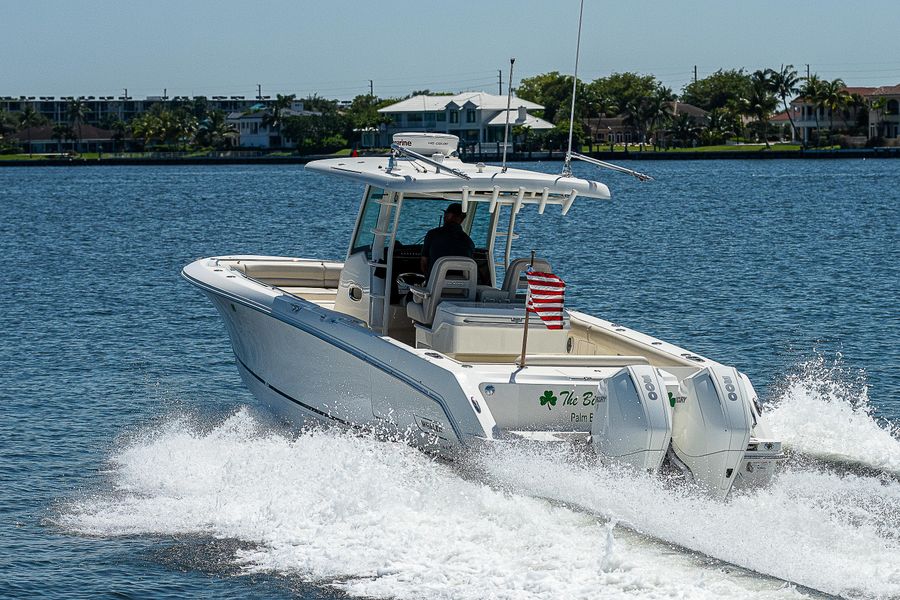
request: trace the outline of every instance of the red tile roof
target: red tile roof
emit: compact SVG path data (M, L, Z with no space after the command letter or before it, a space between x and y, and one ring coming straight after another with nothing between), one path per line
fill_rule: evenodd
M789 122L788 111L782 111L770 117L769 122Z

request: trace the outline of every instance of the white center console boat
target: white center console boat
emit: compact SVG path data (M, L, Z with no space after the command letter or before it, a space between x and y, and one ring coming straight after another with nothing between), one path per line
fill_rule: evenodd
M532 259L510 257L516 219L521 210L568 212L575 201L608 200L606 185L585 179L461 162L456 156L457 138L441 134L400 134L392 156L320 160L308 164L307 169L348 178L366 187L345 261L257 256L223 256L198 260L185 267L182 275L208 295L224 319L243 380L258 399L294 423L314 422L402 434L414 445L448 457L464 447L520 440L551 444L581 444L600 457L652 472L671 466L712 494L723 498L732 487L766 484L782 457L781 444L767 431L754 387L737 369L590 314L565 310L562 329L548 329L539 318L530 318L525 366L519 365L525 319L525 274ZM426 285L416 285L422 245L408 242L421 239L443 207L459 201L466 216L463 226L475 243L474 258L448 257L438 260ZM566 267L535 258L533 269L566 276Z

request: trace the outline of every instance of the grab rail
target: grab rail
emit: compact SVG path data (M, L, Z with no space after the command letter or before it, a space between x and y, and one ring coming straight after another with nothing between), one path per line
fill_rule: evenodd
M525 362L529 366L573 366L596 367L620 367L638 364L651 364L646 357L640 356L606 355L546 355L538 354L534 355L528 354Z

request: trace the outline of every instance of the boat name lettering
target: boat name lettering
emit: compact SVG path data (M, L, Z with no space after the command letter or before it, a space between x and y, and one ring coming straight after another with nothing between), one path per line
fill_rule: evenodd
M656 388L652 381L652 378L648 375L643 375L642 378L644 383L644 387L647 392L647 396L650 400L654 401L658 399L658 395L656 391Z
M596 397L592 391L587 391L581 394L576 391L570 390L564 390L558 393L559 397L562 401L562 406L593 406L596 401Z
M723 376L723 381L725 385L725 389L727 393L727 396L730 401L737 401L738 397L736 393L736 388L731 377L727 375Z

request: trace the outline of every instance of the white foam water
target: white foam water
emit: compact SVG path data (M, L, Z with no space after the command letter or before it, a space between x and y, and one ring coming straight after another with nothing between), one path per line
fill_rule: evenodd
M790 449L819 459L857 464L900 476L900 426L887 423L880 424L873 418L864 373L854 377L843 365L839 355L832 361L820 355L804 363L779 386L766 415L773 432Z
M514 493L547 498L624 525L634 531L760 573L830 594L853 598L900 598L900 483L890 479L831 473L802 467L785 469L767 489L733 493L726 502L715 501L689 488L668 486L658 478L603 466L592 461L574 462L562 452L548 454L545 448L517 445L477 457L479 467L494 484L503 485Z
M668 492L647 478L626 478L567 464L564 459L511 447L481 456L479 474L494 481L466 477L464 466L447 466L407 446L333 431L286 434L264 429L245 409L206 431L181 419L134 438L110 458L111 489L71 501L57 516L60 526L82 534L108 536L140 534L209 536L242 540L253 548L237 550L233 560L248 571L272 572L338 588L354 596L405 598L797 598L807 594L782 582L754 576L656 542L649 542L616 524L617 518L651 535L740 564L771 569L786 577L818 587L872 597L900 591L896 546L878 531L878 520L864 499L894 502L900 495L895 486L876 491L871 480L850 481L813 473L786 477L777 494L740 498L725 506ZM839 500L852 502L839 509L836 499L814 493L817 485L846 490ZM803 534L799 540L752 533L759 526L770 535L783 525ZM576 502L591 510L575 510L532 495L536 494ZM808 565L786 554L805 544ZM820 507L811 497L824 498Z

